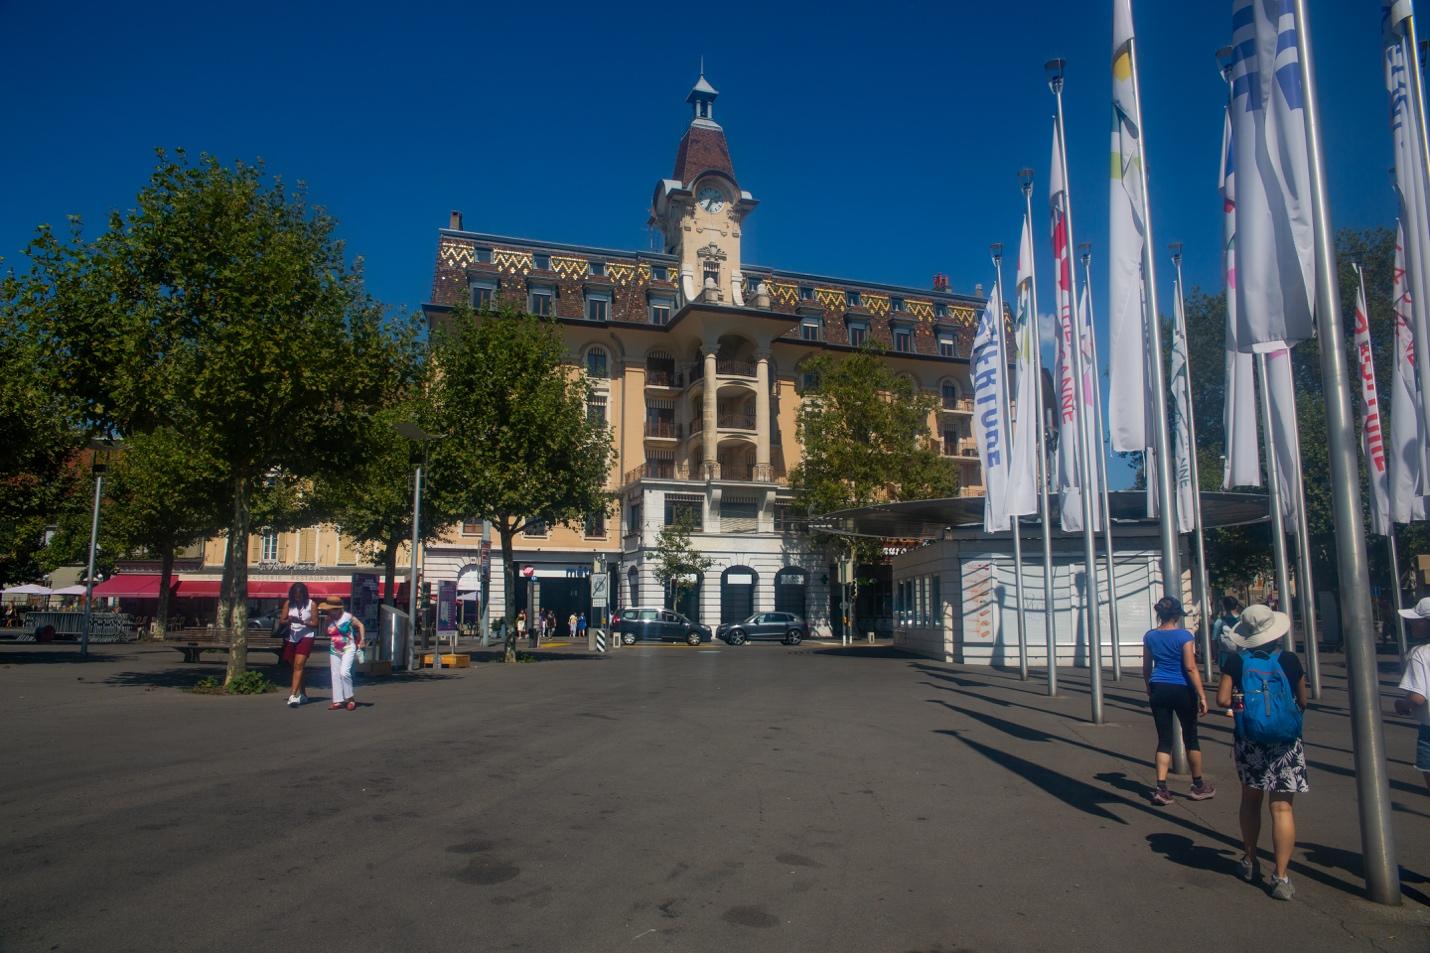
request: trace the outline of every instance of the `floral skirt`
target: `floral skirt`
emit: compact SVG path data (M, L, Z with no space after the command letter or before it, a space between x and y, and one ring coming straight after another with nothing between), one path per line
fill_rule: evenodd
M1246 787L1267 792L1304 793L1309 790L1305 755L1302 741L1298 739L1290 745L1268 745L1238 737L1234 741L1234 759L1240 782Z

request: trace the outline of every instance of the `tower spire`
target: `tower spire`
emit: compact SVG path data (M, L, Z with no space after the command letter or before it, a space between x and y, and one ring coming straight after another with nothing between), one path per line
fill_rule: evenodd
M686 100L692 107L692 124L698 124L702 123L717 127L713 119L713 103L719 93L709 84L703 73L703 54L700 58L701 71L697 81Z

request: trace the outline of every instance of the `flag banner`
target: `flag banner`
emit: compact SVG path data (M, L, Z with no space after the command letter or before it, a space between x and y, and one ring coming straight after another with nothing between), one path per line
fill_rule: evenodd
M1195 530L1194 493L1192 471L1195 461L1194 451L1191 445L1191 404L1185 328L1181 289L1175 285L1174 303L1175 315L1170 369L1171 381L1173 440L1173 480L1177 501L1176 519L1179 533L1189 533Z
M1395 182L1398 195L1402 236L1412 239L1404 243L1405 285L1409 298L1413 335L1430 334L1430 197L1419 138L1419 126L1411 99L1411 75L1400 25L1413 12L1408 2L1383 5L1383 56L1386 87L1389 96ZM1418 446L1420 458L1416 469L1422 473L1430 472L1430 447L1422 440Z
M1354 343L1362 400L1362 442L1370 490L1369 499L1371 531L1378 535L1387 535L1390 530L1387 459L1375 375L1368 312L1365 295L1363 272L1357 267L1358 284L1354 324Z
M1257 423L1258 417L1254 359L1252 354L1239 350L1236 343L1237 284L1236 261L1236 215L1233 132L1229 107L1225 110L1220 187L1223 203L1223 265L1226 294L1226 345L1223 420L1225 439L1223 486L1224 491L1236 486L1262 486Z
M1416 369L1414 327L1411 298L1405 268L1403 227L1398 222L1393 287L1393 304L1395 327L1388 456L1389 462L1388 482L1390 515L1393 522L1406 523L1426 518L1425 501L1426 489L1423 483L1422 450L1425 440L1424 415Z
M1066 168L1060 145L1060 135L1055 123L1054 130L1050 194L1057 314L1057 398L1059 441L1057 485L1060 498L1060 519L1064 532L1082 531L1081 505L1075 492L1081 484L1077 428L1081 423L1089 440L1089 452L1101 453L1102 442L1092 426L1092 339L1085 306L1075 309L1073 298L1073 264L1067 222ZM1075 381L1074 348L1074 320L1079 322L1078 333L1084 371L1083 380ZM1094 487L1092 499L1095 507L1098 497ZM1093 529L1099 528L1095 517Z
M1015 335L1017 350L1017 373L1012 457L1009 464L1008 511L1011 515L1030 515L1039 512L1039 498L1037 482L1038 454L1042 445L1041 428L1037 419L1038 355L1039 341L1037 316L1032 313L1032 275L1033 249L1031 225L1025 214L1020 242L1016 286L1016 312Z
M971 357L974 392L973 430L985 481L985 532L1009 530L1008 495L1008 469L1010 457L1009 420L1005 382L1007 367L1003 346L1003 307L996 282L986 307L978 322Z
M1151 521L1158 518L1159 513L1157 492L1156 463L1156 453L1154 447L1150 446L1144 449L1142 457L1146 518Z
M1274 449L1283 516L1289 524L1297 520L1297 502L1300 498L1298 428L1296 418L1296 400L1290 349L1285 348L1265 354L1272 425L1272 444Z
M1234 164L1238 172L1236 266L1238 282L1237 345L1243 351L1273 351L1313 337L1314 259L1309 163L1293 0L1234 0L1232 23L1233 64L1231 69Z
M1144 349L1130 345L1144 336L1146 331L1142 303L1142 262L1145 244L1142 181L1142 149L1132 71L1132 24L1130 0L1115 0L1113 40L1113 98L1110 172L1109 269L1110 309L1108 317L1109 341L1117 345L1109 349L1108 424L1112 448L1116 451L1139 451L1152 443L1147 412L1148 373Z

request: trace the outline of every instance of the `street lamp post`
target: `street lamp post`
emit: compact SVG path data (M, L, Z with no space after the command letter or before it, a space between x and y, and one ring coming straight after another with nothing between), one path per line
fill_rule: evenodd
M80 649L81 659L87 659L92 613L92 603L102 492L103 476L107 468L107 453L116 445L114 440L96 438L89 441L89 448L93 454L92 470L95 477L95 484L86 578L86 587Z
M409 619L408 670L415 670L418 666L414 643L418 624L418 552L421 538L420 523L420 511L423 473L427 466L429 444L445 435L428 433L414 422L404 422L396 425L398 434L422 446L422 461L415 466L414 485L413 520L409 584ZM441 654L439 645L434 654L434 669L441 669Z

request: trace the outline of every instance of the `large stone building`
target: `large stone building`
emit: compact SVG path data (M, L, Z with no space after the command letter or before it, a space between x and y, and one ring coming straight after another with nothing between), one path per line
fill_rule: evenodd
M886 346L890 365L942 399L930 427L959 467L964 494L983 492L970 426L969 354L980 298L952 293L941 275L925 290L800 273L744 261L740 238L758 200L738 180L723 130L712 114L717 93L702 76L688 96L692 116L677 147L673 171L653 188L651 222L663 236L662 251L619 250L495 235L467 229L458 211L438 234L435 272L427 314L435 321L460 301L482 309L503 305L557 318L572 360L596 385L589 412L610 422L618 454L609 482L619 499L614 517L588 519L582 528L533 527L518 541L516 561L534 569L539 604L555 608L559 618L586 605L590 572L611 573L614 605L659 603L665 594L652 572L652 552L661 527L686 513L696 522L695 544L715 561L684 610L710 625L758 610L788 609L805 614L820 628L829 629L831 565L792 524L789 475L801 457L795 423L802 387L802 361L819 352L850 352L869 340ZM426 580L458 579L462 591L477 587L481 525L469 522L426 549ZM889 586L871 587L859 618L890 620ZM493 564L491 604L502 605L502 572Z

